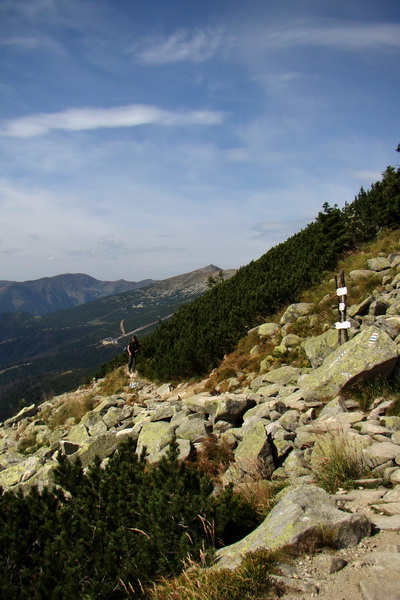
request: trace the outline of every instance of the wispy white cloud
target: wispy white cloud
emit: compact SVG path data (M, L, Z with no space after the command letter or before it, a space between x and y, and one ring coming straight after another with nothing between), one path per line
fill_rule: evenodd
M224 120L224 113L219 111L203 111L199 110L187 111L182 110L170 111L159 108L155 106L134 104L126 106L103 109L99 108L69 109L56 113L36 114L6 121L0 131L0 135L22 138L26 138L45 134L52 130L77 131L109 128L132 127L143 125L155 124L167 126L206 125L218 125Z
M250 228L251 230L255 232L252 237L260 240L260 238L273 240L274 242L278 239L281 240L298 231L309 223L312 220L304 218L288 221L275 221L261 222Z
M155 245L139 243L127 243L121 239L117 239L114 235L104 234L97 239L93 248L84 248L77 250L70 250L67 254L72 257L104 257L112 259L133 255L153 253L174 252L183 252L185 248Z
M18 49L16 50L30 51L37 48L41 43L37 37L29 36L21 37L23 36L14 37L6 38L0 41L1 44L6 47L13 48Z
M347 172L352 178L360 180L366 180L375 181L381 179L381 173L377 172L378 171L360 170L347 170Z
M310 22L305 22L288 28L272 31L264 36L264 44L267 48L280 49L296 46L317 46L348 50L362 50L370 48L400 47L400 25L388 23L365 24L327 25L314 24Z
M221 44L221 31L191 31L182 29L167 37L155 39L149 39L142 43L141 47L136 49L137 55L137 60L142 63L150 65L165 65L163 64L185 61L193 62L197 63L209 60L215 55Z

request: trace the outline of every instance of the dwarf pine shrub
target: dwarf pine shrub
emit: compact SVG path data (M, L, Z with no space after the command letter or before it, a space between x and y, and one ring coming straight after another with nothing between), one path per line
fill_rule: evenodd
M0 496L0 587L5 598L17 598L21 600L74 600L78 598L113 600L144 597L146 588L156 579L181 572L186 560L197 561L216 545L238 540L240 535L249 533L258 523L248 506L229 489L220 494L213 494L214 486L210 478L192 465L177 460L177 445L171 445L168 455L152 466L136 455L134 446L131 442L122 445L105 467L98 459L84 471L79 461L71 462L63 455L59 455L59 465L55 473L56 488L39 493L35 487L27 494L7 492Z

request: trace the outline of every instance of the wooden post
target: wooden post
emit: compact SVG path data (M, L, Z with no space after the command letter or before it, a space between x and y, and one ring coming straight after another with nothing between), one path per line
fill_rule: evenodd
M342 341L347 342L348 340L348 329L350 326L350 322L347 321L346 316L346 309L347 289L345 285L345 279L343 270L341 270L339 276L339 283L336 275L335 277L336 291L338 298L338 311L339 321L335 325L338 331L338 342L341 346Z
M347 298L347 293L341 296L341 302L342 308L341 312L342 316L342 322L346 322L347 318L346 319L347 313L346 314L347 308L346 304ZM344 271L340 269L340 286L342 289L346 289L345 282ZM348 342L348 329L344 329L343 331L344 335L344 342Z
M340 300L339 296L337 296L338 304L338 321L340 322L342 321L342 317L340 309ZM341 345L342 341L342 330L341 328L337 328L338 336L338 344ZM339 287L338 278L335 274L335 285L336 291Z

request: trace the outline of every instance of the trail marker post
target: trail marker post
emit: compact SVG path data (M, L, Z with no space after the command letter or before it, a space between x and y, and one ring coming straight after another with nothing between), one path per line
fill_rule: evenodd
M338 312L339 320L335 323L335 327L338 331L338 340L340 346L344 340L346 343L348 340L348 330L351 326L351 324L346 318L346 310L347 288L345 284L344 270L341 270L339 274L339 282L337 276L335 276L336 292L338 299Z

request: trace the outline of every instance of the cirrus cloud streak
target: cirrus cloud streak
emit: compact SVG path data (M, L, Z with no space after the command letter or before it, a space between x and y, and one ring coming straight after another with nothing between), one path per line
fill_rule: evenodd
M92 108L70 109L55 113L40 113L9 120L4 123L1 134L9 137L25 138L43 135L53 130L76 131L112 128L133 127L143 125L181 126L194 125L220 125L224 119L224 112L200 110L186 111L182 110L172 111L149 105L133 104L131 105L108 108Z

